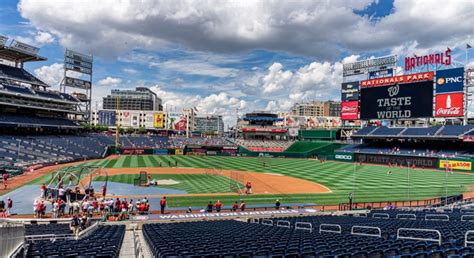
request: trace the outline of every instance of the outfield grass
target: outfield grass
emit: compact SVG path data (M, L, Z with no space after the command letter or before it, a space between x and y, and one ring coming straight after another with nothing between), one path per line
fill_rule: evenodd
M156 180L162 180L171 179L180 183L173 185L164 185L159 187L171 189L183 190L190 194L213 193L227 193L232 192L231 187L231 183L243 187L243 185L239 182L234 181L227 177L219 175L193 174L153 174L152 178ZM94 181L106 181L122 183L131 184L133 185L134 179L139 176L136 174L123 174L119 175L108 176L108 180L105 176L94 177Z
M419 200L434 197L445 196L447 187L448 195L457 194L467 191L465 186L474 185L474 176L456 173L445 175L443 171L432 170L409 170L405 168L391 168L373 165L365 165L360 166L354 163L327 162L321 163L315 160L272 158L252 158L197 156L123 156L115 160L105 160L88 163L97 166L108 168L145 167L173 167L178 160L178 167L225 169L260 172L277 173L319 183L331 189L333 193L289 195L285 194L241 196L241 197L226 196L212 197L215 199L219 198L227 203L242 199L246 199L250 203L271 203L277 198L282 199L284 203L301 203L334 204L347 202L347 197L350 192L354 193L354 202L396 201L407 200ZM192 206L201 205L209 201L209 197L184 197L173 197L169 202L170 206ZM387 175L388 170L392 170L392 175ZM267 163L265 168L263 162Z

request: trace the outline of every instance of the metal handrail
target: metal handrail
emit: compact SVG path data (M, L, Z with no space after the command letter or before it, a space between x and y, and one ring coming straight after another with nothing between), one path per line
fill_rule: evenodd
M468 242L467 237L470 233L474 233L474 230L469 230L467 231L466 232L464 238L464 245L466 248L468 244L473 244L474 242L474 241L469 241Z
M25 240L28 242L31 242L43 240L51 240L51 241L59 239L74 239L74 236L71 234L63 234L59 235L51 234L47 234L43 235L33 235L25 236Z
M261 224L263 225L272 226L273 226L274 222L273 224L273 220L267 219L263 219Z
M291 226L290 222L286 220L278 220L276 224L277 227L281 227L290 228Z
M474 221L474 219L464 219L464 217L470 217L474 218L474 214L470 215L462 215L461 217L461 221L468 221L469 222Z
M381 229L379 227L367 226L352 226L351 229L351 235L371 236L379 237L381 237ZM354 231L355 228L366 229L376 229L378 232L378 234L363 233L359 233L355 232Z
M409 213L411 214L398 214L396 215L396 219L403 219L412 220L416 220L416 216L417 215L413 214ZM401 216L412 217L410 218L401 218Z
M389 219L390 217L391 216L387 213L373 213L372 216L372 218Z
M450 217L446 214L426 214L425 217L425 221L429 221L427 220L434 221L449 221L450 219ZM437 219L433 217L443 218L445 219Z
M295 225L295 230L301 229L302 230L309 230L311 234L313 230L312 224L308 222L296 222ZM301 226L306 226L305 225L309 227L303 227Z
M440 231L439 230L429 229L409 228L400 228L398 229L397 230L397 240L399 239L403 239L416 240L425 241L438 242L439 245L441 245L442 240ZM400 232L402 231L410 231L429 232L433 232L437 233L439 237L438 239L432 238L421 238L406 236L400 236Z
M474 213L474 209L460 209L460 213Z
M337 224L320 224L319 227L319 233L324 232L337 233L341 234L342 230L341 226ZM339 230L338 231L334 230L322 229L322 226L327 226L338 227Z

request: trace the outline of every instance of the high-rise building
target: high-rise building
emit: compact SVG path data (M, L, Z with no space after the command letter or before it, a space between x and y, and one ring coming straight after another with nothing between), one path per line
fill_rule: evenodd
M317 116L321 117L326 116L332 116L336 117L340 116L341 107L340 106L340 102L334 101L315 101L308 103L297 103L293 106L291 110L291 114L297 116Z
M212 115L208 116L203 116L195 117L195 131L198 131L202 133L222 134L224 131L224 125L223 121L222 116L215 115Z
M103 98L103 110L117 110L117 100L119 97L119 110L129 110L152 111L163 111L162 100L156 94L149 89L145 87L138 87L134 90L128 90L112 89L111 94Z

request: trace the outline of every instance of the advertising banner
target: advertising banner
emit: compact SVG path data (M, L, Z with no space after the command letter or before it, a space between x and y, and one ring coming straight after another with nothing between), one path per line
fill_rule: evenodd
M177 148L175 150L175 155L183 155L184 151L183 153L183 149Z
M370 79L381 78L392 77L394 75L393 72L395 70L391 69L384 69L386 70L370 71L368 74L368 78Z
M433 81L434 77L434 72L423 72L425 73L420 73L404 75L386 78L379 78L375 79L363 80L359 83L361 88L374 87L390 85L409 83L417 82L422 81Z
M456 170L471 171L472 169L472 164L470 161L452 160L440 160L439 164L439 168L445 169L446 168Z
M145 119L144 126L147 128L153 128L154 126L154 113L145 113L145 116L144 121Z
M341 111L340 116L341 114L341 120L356 120L358 119L359 109L359 105L358 101L351 101L349 102L341 102Z
M290 128L288 129L289 135L289 136L293 137L297 137L298 135L298 133L299 129L297 128Z
M436 65L451 65L452 58L451 55L451 49L448 48L445 52L442 52L438 53L419 56L414 55L413 57L405 57L405 64L404 68L406 72L407 71L423 66Z
M464 67L458 68L442 70L438 70L436 73L436 93L459 92L464 92Z
M463 141L466 142L474 142L474 135L466 135L463 137Z
M78 88L82 89L87 90L91 88L91 83L92 82L83 80L70 77L65 77L65 83L64 83L66 86Z
M111 126L116 126L116 112L114 111L102 111L102 110L98 112L98 124L102 125Z
M139 122L140 118L139 119L140 115L139 113L131 113L131 126L134 127L139 127L140 125L140 120Z
M123 126L129 126L131 123L131 116L130 112L126 111L122 112L121 111L122 116L121 119L122 117L121 124Z
M360 113L360 119L364 120L375 119L400 119L415 118L432 117L433 113L433 83L429 81L421 82L380 87L366 88L361 90Z
M355 101L359 99L359 83L357 80L356 82L352 82L342 83L341 88L341 100L342 102Z
M170 113L169 115L167 127L168 129L180 131L185 131L186 129L186 117L184 114L176 113Z
M390 164L400 166L405 166L409 165L410 166L414 165L418 168L438 168L438 159L429 157L421 157L399 156L395 155L375 154L364 154L356 153L355 158L356 162L387 165Z
M154 149L153 152L154 155L168 155L168 150L166 149Z
M163 117L164 117L163 113L156 113L154 114L153 127L158 128L163 128L164 126L164 121Z
M354 158L353 153L339 152L337 153L335 153L335 160L342 161L350 162L354 160Z
M364 60L351 63L343 64L343 77L368 73L369 69L380 70L384 69L388 67L395 67L397 60L397 55L388 56Z
M298 127L306 125L306 118L303 116L286 116L285 121L286 126L291 127Z
M436 94L436 98L435 117L463 117L463 113L464 93L448 93L446 94Z

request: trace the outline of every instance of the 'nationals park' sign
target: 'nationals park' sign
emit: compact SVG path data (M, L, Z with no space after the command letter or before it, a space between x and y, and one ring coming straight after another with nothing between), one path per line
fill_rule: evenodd
M385 78L381 78L366 80L362 80L360 83L360 87L363 88L383 86L390 85L401 84L406 83L410 83L422 81L432 81L434 78L434 72L423 72L425 73L420 73L404 75L397 76Z

